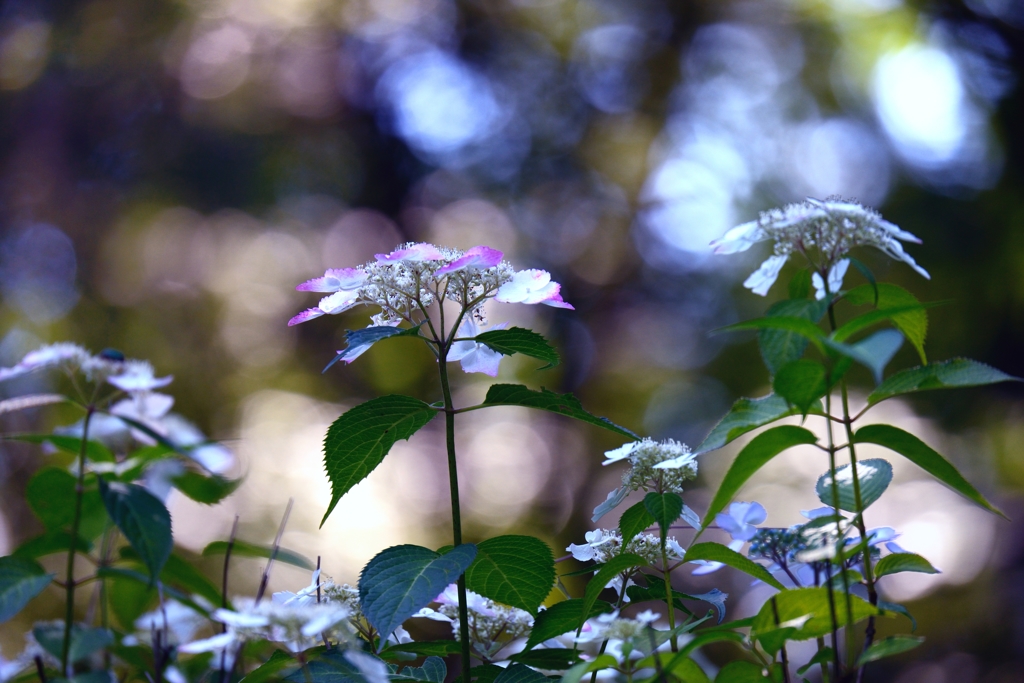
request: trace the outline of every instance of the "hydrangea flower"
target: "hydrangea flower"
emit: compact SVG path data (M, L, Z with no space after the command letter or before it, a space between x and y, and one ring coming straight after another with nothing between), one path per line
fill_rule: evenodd
M82 372L89 381L100 381L118 372L123 366L123 358L115 359L103 354L94 355L80 345L68 342L60 342L46 345L29 352L15 366L0 368L0 381L12 379L39 370L49 368L58 368L71 372Z
M493 377L497 376L502 354L483 344L470 340L484 331L480 327L475 316L466 316L459 328L457 336L468 339L461 341L454 341L448 355L448 361L460 361L464 372L469 373L482 373ZM492 330L505 328L507 323L491 326Z
M892 258L906 263L925 278L931 278L904 249L901 241L919 243L919 238L883 219L879 213L858 203L831 197L823 201L808 199L804 202L762 212L757 220L745 223L730 230L721 238L710 243L716 254L730 254L745 251L758 242L771 240L774 246L772 255L744 282L744 286L764 297L792 253L799 252L807 258L818 275L814 283L820 298L824 298L825 282L821 274L828 274L828 292L835 293L840 290L848 264L845 257L854 247L871 246L879 249Z
M498 603L471 591L467 591L467 610L470 638L473 649L487 661L491 661L503 649L517 639L527 636L533 627L534 619L527 611ZM460 627L458 611L459 603L457 585L451 584L433 600L438 604L437 610L427 607L422 609L413 616L451 623L453 637L459 639Z
M652 564L661 562L661 551L660 536L653 534L641 533L629 541L623 549L622 536L618 530L596 529L585 533L586 544L571 544L565 549L578 561L594 561L602 564L623 552L639 555ZM667 537L666 546L670 560L682 560L685 552L674 537Z
M622 477L622 486L610 492L606 500L594 510L592 521L596 522L605 514L623 501L629 492L643 490L683 493L685 483L695 478L697 474L696 456L687 445L670 439L657 442L648 437L638 441L631 442L605 453L605 466L626 460L631 465ZM684 519L699 529L699 518L689 507L684 507Z
M735 502L730 504L728 512L716 514L716 522L720 528L729 533L734 540L747 541L754 537L757 531L756 525L764 522L767 517L767 512L761 504L756 502Z

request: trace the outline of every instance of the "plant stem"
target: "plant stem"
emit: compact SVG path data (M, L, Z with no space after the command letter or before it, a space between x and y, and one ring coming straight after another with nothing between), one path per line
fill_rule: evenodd
M784 641L780 649L781 663L783 670L783 674L785 683L790 683L790 677L788 656ZM772 596L770 600L771 602L774 620L776 628L780 627L780 622L777 604L776 597Z
M87 406L83 426L78 464L78 474L75 490L75 502L71 533L71 542L67 560L66 575L66 597L64 638L62 648L61 669L65 676L69 675L68 666L72 626L74 619L74 605L75 591L74 568L76 545L80 530L84 492L84 479L86 467L86 457L89 429L92 417L95 411L95 406L91 404Z
M447 357L451 344L448 340L441 340L438 359L440 380L443 394L445 418L446 437L452 516L453 543L456 547L462 544L461 515L455 443L455 409L453 403L447 369ZM459 603L458 607L460 627L461 655L464 683L470 683L471 658L465 574L461 574L457 581ZM442 325L442 335L444 330Z
M668 617L670 631L674 632L675 628L675 611L670 574L668 566L667 550L664 533L661 548L664 582L665 586ZM678 643L677 636L673 633L671 640L671 650L674 654L678 652ZM624 594L626 588L625 581L622 590Z

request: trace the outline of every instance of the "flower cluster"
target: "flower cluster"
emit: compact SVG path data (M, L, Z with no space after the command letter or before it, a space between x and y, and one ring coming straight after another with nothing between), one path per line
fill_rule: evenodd
M662 558L660 537L654 534L640 533L623 546L621 534L617 530L597 529L585 533L586 544L570 544L566 549L578 561L594 561L602 564L621 553L630 553L640 556L652 564L660 562ZM682 560L685 552L673 536L666 539L666 548L670 560Z
M0 368L0 381L12 379L43 369L56 368L72 374L81 374L87 381L98 383L105 381L127 392L145 391L165 386L172 381L173 377L156 378L152 366L146 361L125 359L122 353L109 349L95 355L81 346L67 341L45 345L28 353L15 366Z
M615 643L629 642L642 637L641 645L646 645L649 640L649 630L660 616L651 610L645 610L636 615L634 619L620 618L618 612L603 614L587 621L588 628L582 630L576 642L581 643L608 640L610 645Z
M294 325L322 316L340 313L361 304L380 306L381 314L375 325L397 324L401 321L413 322L415 317L439 299L458 302L469 315L478 313L483 302L490 298L507 303L545 304L550 306L572 309L561 297L559 284L552 281L549 273L542 270L517 271L504 259L501 251L480 245L464 251L421 243L407 243L388 254L377 254L376 259L358 268L328 269L323 277L313 279L296 286L299 291L327 293L317 306L295 316L288 323Z
M497 654L514 640L527 636L533 627L534 619L528 612L495 602L471 591L467 591L467 609L469 633L472 646L477 653L486 660L492 660ZM423 608L414 616L449 622L452 627L453 636L458 639L460 631L460 623L458 615L458 594L456 584L451 584L433 601L439 604L438 609Z
M883 219L879 213L856 202L831 197L823 201L812 199L763 212L758 219L733 228L711 244L716 254L730 254L745 251L757 242L771 240L774 244L773 254L744 282L744 286L761 295L766 295L791 254L797 252L805 255L816 272L814 282L819 300L826 295L826 283L821 274L827 274L827 292L833 295L840 290L849 261L846 257L852 249L861 246L871 246L879 249L894 259L905 262L925 278L930 277L903 248L901 241L921 243L916 236Z
M610 492L606 500L594 510L592 521L597 522L602 516L622 502L630 492L642 490L655 490L662 493L671 492L681 494L684 489L683 484L694 479L697 474L696 456L687 446L672 439L656 442L648 437L638 441L630 442L616 449L605 452L605 466L625 460L629 462L630 467L622 476L622 486ZM684 511L684 517L692 526L699 527L699 518L687 507Z

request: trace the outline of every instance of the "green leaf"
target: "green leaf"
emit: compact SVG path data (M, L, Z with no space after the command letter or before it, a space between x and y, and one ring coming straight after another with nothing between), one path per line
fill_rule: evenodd
M622 513L619 523L619 527L622 537L622 545L625 546L636 536L654 524L656 520L648 510L644 501L635 504Z
M74 514L76 478L65 470L53 467L39 469L26 486L26 499L35 514L49 531L59 531L72 526ZM82 494L82 507L79 531L81 537L87 540L97 537L103 530L106 520L106 513L98 491L94 488L87 488Z
M791 589L775 595L775 602L778 612L778 622L775 618L772 601L766 602L757 615L752 626L752 634L768 633L778 628L777 624L785 626L791 623L797 624L804 618L810 616L790 637L794 640L806 640L831 633L832 623L829 604L828 592L825 587ZM879 613L878 609L859 597L851 595L853 623ZM840 628L848 625L846 606L841 600L836 602L836 619Z
M386 656L392 653L401 652L422 656L439 656L441 657L453 654L457 654L461 652L461 645L458 641L452 640L441 640L443 641L413 642L390 645L381 652L381 656Z
M245 542L236 539L232 546L232 557L247 557L270 558L275 551L273 547ZM314 570L315 566L308 558L294 551L280 547L276 551L275 560L294 566L309 570ZM204 557L225 554L229 545L228 541L215 541L208 544L200 554Z
M520 663L513 663L507 667L494 679L494 683L549 683L548 678L538 671Z
M82 660L113 643L114 639L112 632L104 628L89 628L75 623L71 629L71 640L68 659L71 664ZM41 647L48 653L60 660L62 656L65 626L63 622L49 622L40 624L34 627L32 633Z
M0 623L6 622L20 612L28 602L38 595L48 586L55 575L46 573L40 565L32 560L8 556L0 558Z
M870 311L854 318L841 326L831 334L831 339L838 342L844 342L855 334L874 325L902 314L918 312L923 312L926 308L940 305L937 303L896 306L879 310Z
M987 365L968 359L958 358L942 362L906 369L888 378L869 395L868 400L869 406L891 397L918 391L947 388L977 386L1009 381L1023 381L1019 378L1011 376Z
M100 494L110 517L139 555L149 571L153 582L157 579L171 552L173 544L170 515L162 502L140 486L117 482L107 483L100 478L99 482Z
M402 545L389 548L376 555L361 572L359 583L360 604L365 617L381 634L390 634L408 618L435 599L449 584L453 582L469 567L476 555L476 547L471 544L463 544L442 555L429 549L413 545Z
M834 657L834 650L830 647L826 646L816 652L814 656L804 665L797 669L797 674L802 675L815 665L826 664L832 661Z
M349 363L375 343L387 338L407 336L419 336L419 325L411 328L394 327L386 326L372 326L357 330L345 330L346 348L338 353L322 371L324 373L340 360L344 360Z
M929 574L941 573L927 559L914 553L893 553L879 560L875 567L875 578L902 572L917 572Z
M714 428L696 450L698 455L723 447L745 433L787 416L800 413L785 398L772 394L767 396L755 399L741 398L734 403L729 412ZM819 404L816 412L822 412Z
M12 554L13 556L28 559L34 559L57 553L67 552L72 547L72 537L69 532L60 530L46 532L39 536L34 537L23 542ZM79 536L75 545L76 551L86 553L92 550L92 544Z
M527 651L548 640L577 629L586 619L596 615L612 611L612 607L608 602L597 601L584 619L584 599L570 599L551 606L538 614L526 645Z
M268 660L250 672L241 679L241 683L263 683L281 678L280 673L284 670L296 665L295 657L291 653L281 650L275 650Z
M230 480L217 475L205 476L195 471L188 471L171 479L172 485L193 501L208 505L216 504L234 492L242 482L242 479Z
M784 398L799 409L802 415L806 415L810 408L827 392L826 371L823 365L819 362L807 359L793 361L780 369L775 376L773 383L774 393Z
M858 287L846 293L845 298L855 305L873 305L879 309L886 309L916 305L920 303L914 295L901 287L892 284L880 283L876 287L869 284ZM921 309L898 314L892 317L892 322L906 337L916 349L923 363L927 363L924 347L928 326L927 310Z
M1004 514L988 502L959 472L952 464L918 438L894 426L879 424L866 426L855 432L854 441L858 443L872 443L886 447L902 455L957 492L988 510L1005 518Z
M761 665L746 661L740 660L727 663L719 672L715 679L715 683L759 683L766 682L770 683L771 679L763 674L764 669Z
M589 615L597 601L600 594L609 582L618 575L634 568L648 565L646 560L637 555L629 553L623 553L612 558L604 564L587 585L585 590L583 607L581 611L581 615ZM581 618L581 621L577 624L577 628L581 628L586 619Z
M790 330L763 329L758 332L758 342L762 357L770 374L774 376L782 367L802 357L809 342L805 336ZM827 310L827 301L815 301L803 297L777 302L767 312L766 317L793 317L802 318L816 324L820 321Z
M321 527L343 495L375 469L398 440L409 438L436 415L437 410L417 399L399 395L389 395L370 400L353 408L342 415L330 426L324 442L324 465L332 487L332 499L321 523Z
M861 654L857 661L857 666L859 667L871 662L912 650L924 642L926 638L903 635L895 635L886 638L873 644Z
M560 683L579 683L584 676L593 672L610 668L614 668L618 666L617 660L609 654L600 654L591 661L585 661L575 665L563 674Z
M699 665L692 658L677 658L672 652L658 652L637 662L637 668L655 668L655 662L661 660L662 670L669 674L682 683L711 683L711 680ZM652 678L646 679L646 683L660 683L661 677L656 673Z
M764 582L781 591L786 591L785 586L772 576L765 568L739 553L723 545L712 542L706 542L693 545L686 551L685 558L688 562L699 560L718 562L739 570Z
M484 664L470 668L470 678L473 683L493 683L497 676L501 674L504 670L503 668L493 664Z
M794 333L805 338L822 351L822 341L826 334L813 322L805 318L791 315L777 315L779 316L764 317L738 323L711 331L714 334L728 332L754 330L776 330Z
M793 446L804 444L812 444L817 442L817 437L805 428L787 425L772 428L756 436L740 452L728 471L713 500L702 524L705 529L733 498L745 482L764 465L781 452Z
M852 344L847 344L828 340L824 341L828 347L838 353L862 364L871 371L876 384L881 382L885 368L902 345L903 335L897 330L888 329L878 331L869 337Z
M534 391L522 385L496 384L490 387L482 405L486 406L501 405L510 405L527 407L544 410L574 418L603 428L634 440L639 440L638 436L632 432L611 422L606 418L596 416L584 410L579 400L570 393L558 394L543 388L539 391Z
M902 605L883 601L878 601L878 609L884 614L884 612L894 612L903 615L911 621L912 631L916 631L917 625L916 621L907 608Z
M338 648L327 650L320 648L316 648L312 651L307 651L307 655L312 653L304 667L300 667L285 676L284 680L293 683L308 683L312 681L316 683L366 683L366 680L357 667L347 660L343 651Z
M529 666L549 670L562 670L567 669L579 662L580 658L578 651L572 649L554 648L548 648L529 651L524 651L509 658L513 661Z
M398 671L392 673L391 678L393 680L413 681L424 683L443 683L447 675L447 668L442 658L438 656L430 656L426 658L421 667L405 667Z
M661 534L661 543L665 543L669 527L681 516L683 506L682 498L675 492L659 493L653 491L646 494L643 502L647 511L659 525Z
M788 293L791 300L807 299L811 294L813 290L812 281L812 274L810 269L804 268L796 272L788 284Z
M158 594L156 587L149 585L146 577L139 573L144 582L140 583L134 580L120 577L107 579L107 591L109 608L126 632L135 632L135 622L148 610L149 606L157 602Z
M59 435L47 435L30 434L26 435L4 435L3 439L39 444L48 443L60 450L77 456L80 452L82 440L78 437ZM98 441L88 440L86 446L86 458L92 462L116 462L115 457L107 447Z
M534 537L518 535L504 535L478 543L476 557L466 572L467 588L497 602L522 609L534 615L551 590L555 580L555 566L553 554L547 544Z
M559 355L543 336L531 330L518 327L513 327L509 329L492 330L479 334L475 339L479 342L504 355L519 353L547 362L549 364L539 369L546 369L558 365L560 361Z
M192 594L198 594L214 605L219 606L223 600L218 588L192 564L172 552L165 564L159 578L165 585L177 585ZM132 547L122 547L120 551L121 558L130 561L142 562L141 558Z
M851 468L849 464L836 468L836 475L839 504L840 509L850 512L858 512L866 509L882 495L891 482L893 474L892 465L883 459L866 459L858 462L856 471L859 481L862 506L862 510L857 508ZM833 506L835 501L831 474L827 471L817 479L816 490L819 500L826 505Z

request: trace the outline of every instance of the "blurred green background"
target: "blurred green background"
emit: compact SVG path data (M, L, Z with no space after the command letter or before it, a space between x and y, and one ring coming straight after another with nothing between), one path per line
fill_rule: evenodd
M176 538L187 553L226 536L237 513L245 540L269 542L289 496L297 499L285 545L323 559L326 572L353 583L363 563L388 543L445 544L449 525L442 435L434 424L400 447L317 528L330 494L318 460L325 427L346 407L385 392L438 398L432 357L408 339L382 344L351 365L320 374L347 329L367 325L365 310L288 329L287 318L315 302L293 286L330 268L356 265L404 240L499 247L516 266L549 269L577 311L495 306L490 320L532 326L555 340L566 361L550 372L516 359L504 361L501 379L577 393L589 408L646 435L698 443L736 397L767 394L767 376L751 339L708 335L711 329L758 314L785 291L779 284L765 301L739 286L765 252L712 257L707 242L772 205L837 194L869 204L925 242L908 250L932 275L931 282L873 252L860 255L880 276L945 305L932 311L928 350L934 360L964 354L1024 377L1024 132L1020 75L1024 69L1024 5L1018 0L935 2L888 0L465 0L2 0L0 12L0 365L10 365L41 342L68 340L152 360L160 374L174 374L175 409L233 449L246 484L224 505L211 509L171 496ZM929 556L944 574L889 585L887 595L911 608L929 642L910 656L877 666L873 681L1024 681L1024 391L1005 385L888 403L877 415L914 431L949 456L1014 522L988 517L900 462L893 487L868 515L870 524L896 526L903 546ZM459 435L470 541L507 531L536 533L560 550L590 529L590 511L616 483L619 474L600 467L602 451L620 445L603 434L555 418L502 409L467 415ZM797 452L772 464L743 493L767 505L770 525L792 524L817 503L812 482L827 467L818 454ZM20 495L44 455L31 448L0 444L0 552L40 531ZM728 590L733 615L750 614L766 594L725 571L679 584ZM704 456L701 478L686 502L702 511L734 450ZM4 417L5 432L49 429L74 417L45 410ZM24 619L0 627L4 655L19 651ZM42 375L0 387L0 397L52 387ZM306 585L305 573L283 567L273 580L278 589ZM238 564L237 592L255 587L260 565ZM467 375L456 400L469 403L488 386ZM58 613L55 596L32 603L41 617ZM914 364L913 350L904 348L892 366ZM888 631L908 629L906 620L882 625Z

